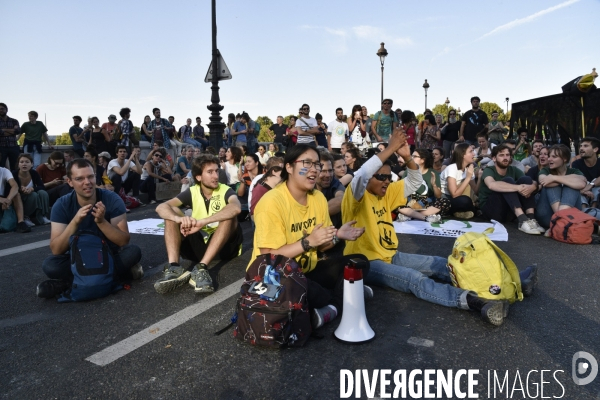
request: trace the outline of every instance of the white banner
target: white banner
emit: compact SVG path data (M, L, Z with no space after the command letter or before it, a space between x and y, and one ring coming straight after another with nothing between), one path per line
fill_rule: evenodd
M141 234L154 235L164 236L164 219L143 219L145 220L132 221L128 222L129 233Z
M508 234L505 227L499 222L492 220L491 223L477 223L468 221L448 220L437 223L433 223L412 220L404 222L394 222L394 225L396 233L446 237L451 237L455 238L467 232L475 232L482 233L489 228L493 228L495 231L487 236L493 241L508 241Z

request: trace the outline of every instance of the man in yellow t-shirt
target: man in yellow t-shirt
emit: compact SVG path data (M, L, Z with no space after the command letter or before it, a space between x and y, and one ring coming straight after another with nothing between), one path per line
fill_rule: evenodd
M391 135L388 147L370 159L355 173L352 181L346 189L342 204L342 222L356 220L357 226L366 228L366 233L355 241L346 243L344 254L362 253L370 260L370 272L365 278L365 284L385 286L407 293L411 292L419 298L441 305L480 311L484 319L495 325L501 325L508 312L508 302L488 301L477 297L474 293L452 286L445 258L403 253L398 251L398 243L390 211L406 202L406 193L411 194L422 185L422 176L417 165L412 159L410 147L407 143L404 131L400 127ZM396 150L404 160L407 170L406 179L391 183L391 168L387 160ZM439 284L436 280L446 282Z

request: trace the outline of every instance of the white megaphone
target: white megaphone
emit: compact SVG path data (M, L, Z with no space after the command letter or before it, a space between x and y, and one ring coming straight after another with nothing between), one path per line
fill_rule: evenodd
M366 261L359 259L351 259L348 265L345 266L344 271L343 315L340 324L334 333L335 338L343 342L351 343L355 344L368 342L375 337L375 333L371 328L367 320L365 312L364 299L363 270L366 266Z

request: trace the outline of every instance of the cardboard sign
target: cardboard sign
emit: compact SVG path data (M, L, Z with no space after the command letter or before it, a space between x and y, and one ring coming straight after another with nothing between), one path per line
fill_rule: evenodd
M175 181L173 182L163 182L157 183L156 188L156 200L169 200L177 196L181 191L182 183Z

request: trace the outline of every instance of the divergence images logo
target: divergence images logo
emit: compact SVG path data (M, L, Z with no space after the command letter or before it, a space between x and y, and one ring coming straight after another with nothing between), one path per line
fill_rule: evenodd
M578 351L580 352L575 353L572 360L572 377L575 384L580 385L586 385L592 382L596 377L598 373L598 364L596 359L589 353L582 351ZM580 377L582 376L589 372L589 375L586 377Z

